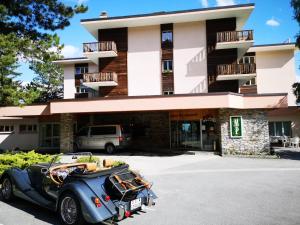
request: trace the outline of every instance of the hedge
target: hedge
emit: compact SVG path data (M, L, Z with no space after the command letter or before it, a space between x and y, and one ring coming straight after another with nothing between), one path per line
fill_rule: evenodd
M36 151L31 151L26 153L24 152L17 153L13 154L14 153L8 153L0 154L0 175L7 169L11 168L12 167L16 167L22 169L24 169L29 166L33 164L46 162L50 162L53 156L49 155L44 155L34 152Z
M36 153L34 150L26 153L25 152L13 153L8 153L0 154L0 175L6 170L12 167L21 168L19 169L24 169L33 164L40 163L44 163L51 162L53 155L43 154ZM84 156L77 159L77 162L95 162L98 164L100 163L100 159L96 157L95 157ZM122 165L126 164L125 163L121 161L115 161L112 166L114 167Z

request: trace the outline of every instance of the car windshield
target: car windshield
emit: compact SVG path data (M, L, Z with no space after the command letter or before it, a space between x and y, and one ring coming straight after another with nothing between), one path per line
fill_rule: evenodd
M50 168L52 164L68 164L75 163L86 162L90 162L92 159L92 153L88 152L83 152L81 153L77 153L61 154L55 155L52 159L51 163L50 164Z

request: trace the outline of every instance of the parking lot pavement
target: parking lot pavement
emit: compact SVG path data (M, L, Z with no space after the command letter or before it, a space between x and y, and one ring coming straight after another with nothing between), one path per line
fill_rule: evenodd
M210 155L199 155L193 156L184 155L169 157L146 157L140 156L132 157L124 156L119 159L126 161L146 174L148 179L154 182L154 190L159 197L155 207L146 209L146 213L140 213L120 222L119 225L139 224L144 225L242 225L298 225L300 220L299 210L300 206L300 161L287 159L252 159L221 157ZM0 224L6 225L33 224L37 225L52 224L58 224L55 215L23 201L18 201L11 205L0 202Z

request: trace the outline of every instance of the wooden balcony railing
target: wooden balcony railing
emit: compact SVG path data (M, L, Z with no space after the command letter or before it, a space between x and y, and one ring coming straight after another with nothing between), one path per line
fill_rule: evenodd
M102 82L113 81L117 83L118 82L118 78L117 73L113 72L102 72L100 73L87 73L83 75L83 82Z
M83 43L83 51L84 53L88 52L92 52L109 51L113 51L117 52L117 47L115 42L113 41L105 41L101 42L97 42L87 43Z
M256 73L256 65L255 63L252 63L248 64L222 64L217 66L217 75L225 75L242 74L252 74Z
M228 42L245 41L252 41L253 39L253 30L245 30L241 31L231 31L217 32L217 43L224 42Z

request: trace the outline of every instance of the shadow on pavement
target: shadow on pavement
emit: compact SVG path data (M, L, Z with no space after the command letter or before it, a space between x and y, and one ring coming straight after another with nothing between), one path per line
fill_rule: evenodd
M35 217L35 219L48 223L52 225L61 225L57 216L56 212L51 211L34 204L31 203L19 198L15 198L13 201L8 203L3 203L10 206L23 211ZM0 201L2 201L1 191L0 194ZM97 224L100 225L105 225L107 224L101 223ZM116 222L115 225L118 225ZM37 224L36 222L33 224Z
M43 221L50 224L56 225L60 225L59 221L57 217L56 213L49 210L45 209L41 207L30 203L24 200L17 198L12 201L13 202L5 203L15 208L23 211L33 216L38 220ZM2 200L1 197L0 195L0 200Z
M170 151L168 148L167 150L159 149L151 151L139 150L123 149L125 150L120 150L113 154L113 156L136 156L155 157L173 157L183 155L196 155L194 154L196 153L191 150L184 150ZM95 150L80 150L80 152L90 152L94 155L105 156L111 156L103 151Z
M288 149L284 148L286 149L276 149L275 152L281 159L300 160L300 153L299 149Z

